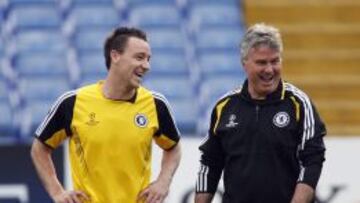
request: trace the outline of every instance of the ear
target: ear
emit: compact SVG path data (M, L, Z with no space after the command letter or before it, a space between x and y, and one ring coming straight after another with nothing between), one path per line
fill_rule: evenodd
M117 51L115 50L111 50L110 53L111 60L112 62L116 62L121 58L121 54Z
M247 68L246 67L246 59L242 60L241 58L240 61L240 62L244 71L246 72Z

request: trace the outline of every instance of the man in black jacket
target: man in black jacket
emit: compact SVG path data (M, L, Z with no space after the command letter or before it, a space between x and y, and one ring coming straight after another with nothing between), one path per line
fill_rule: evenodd
M282 41L278 29L264 24L256 24L248 29L240 45L242 62L247 78L242 87L234 90L219 99L212 111L210 126L207 139L200 147L202 153L196 188L195 203L207 203L211 202L223 171L224 187L223 203L309 203L314 201L315 189L321 173L325 150L323 137L326 133L325 125L321 120L312 102L306 94L293 85L282 80L281 76L282 62Z

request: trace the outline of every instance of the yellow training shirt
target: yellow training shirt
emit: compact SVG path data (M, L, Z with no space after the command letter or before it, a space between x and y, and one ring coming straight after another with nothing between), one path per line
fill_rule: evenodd
M53 105L48 114L35 133L39 140L49 147L56 148L67 138L69 138L69 151L71 164L72 178L75 190L81 190L90 196L92 203L135 203L139 192L149 184L151 172L151 150L152 138L164 150L170 149L176 145L179 140L179 133L167 101L162 95L149 91L143 87L139 87L134 98L130 101L109 100L103 96L101 88L104 82L100 82L63 94Z

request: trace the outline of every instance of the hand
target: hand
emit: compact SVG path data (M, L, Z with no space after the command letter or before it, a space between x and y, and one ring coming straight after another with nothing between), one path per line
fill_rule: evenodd
M145 203L162 203L167 195L168 193L169 188L169 184L164 181L160 181L158 180L152 183L142 191L140 193L138 196L138 197L137 201L144 200Z
M81 191L64 191L58 195L54 196L53 200L54 200L55 203L81 203L85 200L89 200L89 198L86 194Z

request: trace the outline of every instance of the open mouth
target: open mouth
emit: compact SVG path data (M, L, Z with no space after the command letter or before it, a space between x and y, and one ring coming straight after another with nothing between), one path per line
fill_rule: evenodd
M262 81L266 83L271 83L273 81L274 77L275 76L269 75L260 75L259 77L261 80Z
M143 76L143 75L139 73L135 73L136 76L140 78L144 77Z

